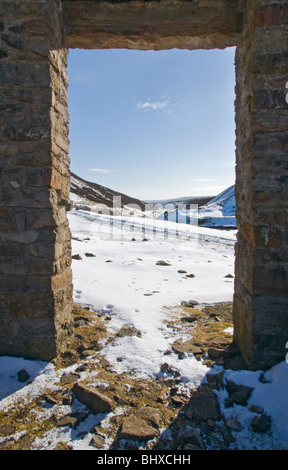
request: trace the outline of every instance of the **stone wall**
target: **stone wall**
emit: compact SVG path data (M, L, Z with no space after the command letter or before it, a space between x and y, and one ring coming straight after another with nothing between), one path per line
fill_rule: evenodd
M70 316L72 304L71 238L66 216L70 186L69 163L67 75L66 70L67 52L62 45L61 2L42 0L1 0L0 9L1 44L0 49L0 156L0 312L0 354L20 355L48 360L56 356L65 343L65 339L70 332Z
M286 92L285 88L288 77L288 58L287 54L288 34L288 3L280 1L250 0L246 5L244 21L245 26L242 38L237 48L236 59L237 80L236 91L237 156L236 187L237 217L239 230L236 251L236 274L234 308L235 339L247 364L252 368L265 368L285 358L285 346L288 339L288 264L287 241L288 193L287 157L288 151L288 107L285 98Z

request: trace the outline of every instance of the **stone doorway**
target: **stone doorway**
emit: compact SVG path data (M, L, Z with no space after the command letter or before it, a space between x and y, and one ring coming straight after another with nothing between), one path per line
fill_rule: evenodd
M0 74L1 114L0 141L1 156L0 167L1 182L0 199L1 210L0 255L0 353L49 360L61 351L71 330L72 288L71 255L71 236L65 212L69 207L69 189L70 185L67 95L67 53L69 48L97 48L166 49L173 48L206 49L236 46L236 191L238 234L236 249L234 311L234 339L248 368L268 368L284 358L288 335L287 258L287 136L288 110L286 101L288 73L287 53L284 46L287 42L288 6L282 2L228 0L214 1L181 2L169 0L148 1L34 0L2 0L0 10Z

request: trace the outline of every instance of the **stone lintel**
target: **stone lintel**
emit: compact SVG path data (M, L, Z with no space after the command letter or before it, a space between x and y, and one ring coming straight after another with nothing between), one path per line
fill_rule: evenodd
M236 45L242 30L242 10L240 6L241 2L237 0L212 0L186 1L172 0L150 1L139 0L135 1L121 1L63 0L63 12L64 34L66 46L70 48L96 49L109 48L120 48L146 50L152 49L159 50L176 48L183 49L203 49L224 48Z

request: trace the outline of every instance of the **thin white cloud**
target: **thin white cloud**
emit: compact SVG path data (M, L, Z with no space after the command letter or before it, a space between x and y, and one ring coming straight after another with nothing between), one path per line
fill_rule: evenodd
M93 172L106 173L110 173L110 170L106 169L101 169L93 168L95 169L91 169L89 170Z
M146 102L141 102L137 103L136 107L139 109L147 110L151 110L155 111L160 110L167 110L168 106L168 102L166 101L144 101Z
M194 180L197 182L212 182L216 180L214 179L198 178Z

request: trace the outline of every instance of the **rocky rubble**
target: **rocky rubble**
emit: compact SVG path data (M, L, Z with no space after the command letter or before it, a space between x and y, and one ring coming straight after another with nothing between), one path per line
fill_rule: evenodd
M49 430L71 428L76 440L89 438L89 448L127 450L131 449L184 450L229 449L231 445L237 446L237 435L243 428L236 415L225 413L235 407L247 407L253 389L226 379L226 365L235 369L242 364L233 346L231 334L225 333L225 327L231 325L231 305L201 306L196 303L175 308L175 315L166 325L175 329L181 327L186 336L190 331L191 339L182 343L175 341L171 350L166 352L158 379L150 380L133 377L131 373L118 374L101 353L101 345L110 342L123 335L140 335L139 331L129 325L124 325L114 336L109 334L106 326L109 318L79 307L74 308L75 336L66 352L54 364L60 375L59 383L34 400L0 412L0 450L20 450L37 449L41 440ZM181 373L169 364L169 354L178 354L179 359L187 351L211 367L200 387L188 394L181 385ZM255 405L249 405L251 414L250 433L268 433L271 426L271 418ZM73 449L73 441L59 441L56 450ZM42 419L36 418L35 409L41 414L45 409L50 411L49 418ZM29 381L29 376L24 369L18 373L18 381ZM194 319L190 322L186 318L190 316ZM226 397L221 403L220 395ZM73 366L73 372L68 368ZM97 370L95 377L95 363Z

